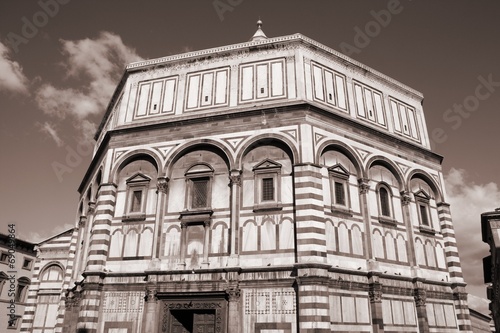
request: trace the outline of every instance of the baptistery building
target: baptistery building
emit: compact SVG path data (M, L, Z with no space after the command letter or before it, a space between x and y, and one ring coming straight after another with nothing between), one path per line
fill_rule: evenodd
M431 151L420 92L301 34L267 38L258 22L258 30L248 42L131 63L126 68L105 113L97 135L93 159L78 189L81 196L74 228L40 246L42 253L37 260L22 332L188 333L427 332L472 332L465 289L441 167L442 157Z

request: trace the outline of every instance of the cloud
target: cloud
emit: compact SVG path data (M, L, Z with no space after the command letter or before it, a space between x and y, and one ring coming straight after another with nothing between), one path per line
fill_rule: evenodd
M54 125L48 122L44 122L43 124L39 123L36 123L36 125L41 132L46 134L54 140L58 147L62 147L64 144L63 140L60 138L55 128L54 129Z
M468 176L465 170L452 168L445 177L446 188L448 195L448 200L451 206L452 213L456 237L460 255L464 277L469 286L469 290L485 290L482 271L482 258L488 255L488 245L482 241L480 218L481 213L491 211L500 206L500 189L498 185L492 182L485 184L476 184L468 179Z
M125 45L119 36L110 32L101 32L97 38L93 39L88 38L75 41L61 40L63 59L62 66L64 67L67 81L71 81L73 87L57 87L51 83L42 83L36 93L35 99L40 109L47 115L59 120L70 118L74 120L73 124L84 137L89 137L88 131L96 128L95 124L90 123L89 117L102 114L105 110L127 63L142 60L133 49Z
M30 231L26 233L24 233L20 232L19 237L19 238L27 241L33 243L38 243L52 237L57 235L74 227L74 225L72 224L67 223L63 225L59 225L55 226L52 230L47 230L40 232Z
M28 91L27 84L28 86L28 81L23 73L22 68L18 63L10 59L9 54L9 49L5 45L0 42L0 91L9 91L13 92L26 94Z

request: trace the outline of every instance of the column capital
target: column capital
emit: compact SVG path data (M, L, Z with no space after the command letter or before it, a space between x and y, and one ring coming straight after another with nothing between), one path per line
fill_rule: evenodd
M85 227L87 221L87 217L83 215L79 217L78 227L81 228L81 227Z
M425 289L419 288L415 289L414 288L413 294L416 306L419 307L425 306L426 304L426 293Z
M90 215L94 213L95 211L95 206L96 206L95 202L89 202L88 204L87 215Z
M407 205L411 202L411 199L410 192L409 192L405 190L400 192L402 205L406 206Z
M156 287L149 286L145 288L145 301L149 303L155 303L157 300L157 292Z
M168 177L159 177L157 180L157 188L156 193L162 192L162 193L166 194L168 190L169 186L168 187L169 179Z
M358 187L361 194L366 194L370 188L369 181L371 181L367 178L359 178L358 181Z
M241 170L231 170L229 176L229 186L235 185L240 186L241 186Z
M239 299L241 295L241 289L240 291L239 287L230 287L225 290L228 297L229 302L237 302Z
M373 283L371 284L370 284L368 293L369 297L371 303L380 303L382 300L382 287L380 283Z

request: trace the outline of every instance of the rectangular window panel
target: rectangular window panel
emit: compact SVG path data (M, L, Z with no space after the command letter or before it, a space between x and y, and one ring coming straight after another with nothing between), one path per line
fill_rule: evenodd
M273 201L274 199L274 179L272 178L265 178L263 179L262 180L262 201Z
M416 325L416 316L414 304L413 302L403 302L404 313L405 319L405 323L408 325Z
M402 129L403 133L407 135L409 135L409 128L407 114L405 105L399 104L399 111L401 119Z
M187 106L188 110L190 108L194 108L198 107L199 103L198 101L199 97L199 95L200 75L196 75L194 76L190 76L188 82Z
M283 63L281 62L275 62L277 63L272 63L271 68L271 74L272 89L271 96L275 97L276 96L283 96L284 94L283 68Z
M257 98L264 98L269 96L268 89L268 68L267 64L263 64L265 65L258 65L257 68Z
M395 130L397 132L401 132L401 124L399 115L399 111L397 105L395 101L391 100L390 102L393 118Z
M227 69L222 71L218 71L216 75L216 93L215 104L225 104L227 99L226 100L227 92L227 81L228 73Z
M334 88L334 78L333 73L329 72L330 71L325 71L325 77L326 95L326 99L327 103L334 105L336 105L336 101L335 103L336 98Z
M241 98L243 101L253 99L253 66L247 66L249 67L244 67L242 70L242 96Z
M375 113L373 105L372 93L370 89L365 88L364 90L366 103L366 111L368 115L368 119L372 120L370 121L375 121Z
M332 295L331 297L330 295L330 312L331 320L334 322L338 323L342 322L341 301L341 297L336 295Z
M344 78L338 75L335 75L335 83L337 94L337 103L340 108L345 109L347 108L346 103L346 96L345 91Z
M163 108L162 112L169 112L173 111L174 101L175 90L176 84L176 80L172 79L165 81L165 86L163 104Z
M345 194L344 184L340 182L334 182L335 192L335 202L336 204L345 206L346 205L346 201Z
M208 199L208 179L195 179L193 180L192 181L192 208L202 208L207 207Z
M201 106L205 106L213 104L212 103L212 96L213 82L214 74L212 73L207 73L202 76L202 87L201 102Z
M355 306L354 297L350 297L344 296L341 298L342 306L342 314L343 322L346 323L352 323L356 322L356 317Z
M47 317L47 312L48 304L38 304L36 308L33 325L35 327L44 327L45 321L46 315Z
M132 200L130 212L139 212L141 211L142 195L142 190L137 190L132 192Z
M153 84L151 102L149 108L149 114L158 114L159 112L160 106L161 96L163 85L163 81L158 81L160 82L154 82Z
M407 107L409 122L411 133L411 135L413 138L418 140L419 137L416 123L415 112L413 109Z
M322 72L321 68L313 65L313 70L314 90L314 97L319 100L324 101L323 85L323 81Z
M419 206L421 219L422 224L429 226L429 220L427 206L425 205L420 204Z
M374 103L377 120L378 123L384 126L385 126L385 116L383 110L383 106L381 94L374 92Z
M363 95L361 86L355 84L355 88L356 106L358 115L364 118L366 117L365 108L363 99Z
M138 116L142 116L146 115L147 111L147 107L149 98L150 87L151 85L149 82L148 84L144 84L140 85L138 103L136 115Z

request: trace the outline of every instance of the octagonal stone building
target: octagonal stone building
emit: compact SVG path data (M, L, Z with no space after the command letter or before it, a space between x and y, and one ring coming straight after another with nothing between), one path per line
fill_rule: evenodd
M166 332L262 332L471 332L465 289L441 167L442 157L431 151L423 109L423 94L301 34L270 38L263 33L260 21L258 30L249 42L192 52L129 64L114 94L97 133L93 159L79 188L81 195L75 228L63 235L68 240L58 290L36 279L58 262L57 255L50 260L41 258L35 269L34 284L28 296L31 304L21 330L33 332L102 332L113 333ZM39 318L53 318L55 330L48 330L51 324ZM41 306L50 294L53 306Z

